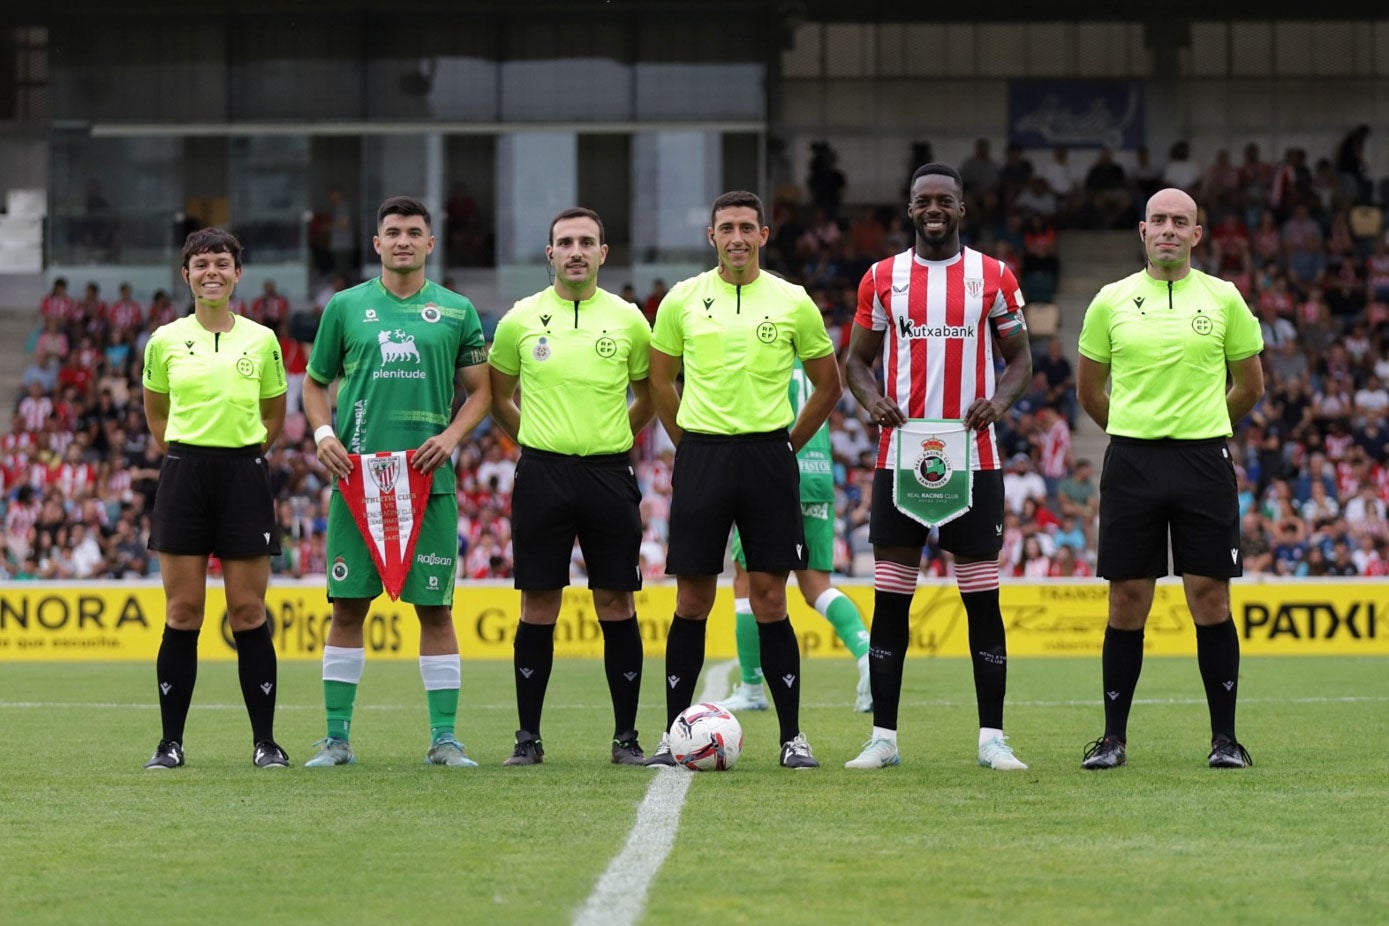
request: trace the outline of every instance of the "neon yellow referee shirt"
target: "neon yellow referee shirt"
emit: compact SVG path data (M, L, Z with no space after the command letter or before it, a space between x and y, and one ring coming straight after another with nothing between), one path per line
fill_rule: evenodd
M634 441L628 415L628 383L649 378L650 326L638 307L599 287L591 298L577 302L562 299L552 286L518 302L499 320L488 360L494 368L510 376L519 376L521 416L517 439L522 446L562 454L591 455L629 451Z
M1261 327L1232 283L1192 269L1185 278L1171 283L1155 279L1145 269L1101 288L1086 312L1079 341L1079 353L1093 361L1109 365L1111 377L1110 408L1107 431L1111 435L1147 439L1200 439L1232 435L1227 405L1227 364L1254 356L1263 350Z
M238 315L230 332L209 332L191 314L159 327L146 343L143 385L148 390L169 395L170 405L165 439L197 446L234 448L263 444L268 432L261 419L260 401L287 392L286 375L277 339L271 329Z
M835 352L825 328L819 309L801 286L792 284L764 270L749 284L727 284L714 268L679 283L661 300L650 346L670 356L682 358L685 381L676 423L684 430L720 435L768 432L789 426L795 419L788 390L794 359L815 360Z

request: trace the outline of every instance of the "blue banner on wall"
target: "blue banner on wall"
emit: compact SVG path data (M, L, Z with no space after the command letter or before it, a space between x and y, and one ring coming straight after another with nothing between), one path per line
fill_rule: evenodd
M1026 148L1067 147L1107 147L1118 150L1135 148L1146 144L1143 89L1141 82L1122 80L1016 80L1009 82L1009 140Z

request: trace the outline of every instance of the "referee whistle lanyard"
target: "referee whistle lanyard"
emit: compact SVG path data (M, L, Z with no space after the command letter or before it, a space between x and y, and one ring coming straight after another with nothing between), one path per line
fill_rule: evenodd
M894 505L906 516L929 528L948 523L968 512L972 505L971 441L961 419L910 419L896 430L897 451L893 475Z
M348 477L339 480L338 487L369 550L385 589L393 601L398 600L412 559L430 490L433 475L419 472L410 465L415 450L351 455L352 469Z

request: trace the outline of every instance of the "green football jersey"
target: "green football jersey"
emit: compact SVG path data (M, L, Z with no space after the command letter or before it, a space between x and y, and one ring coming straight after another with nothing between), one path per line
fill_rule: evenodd
M800 476L800 497L803 502L821 502L834 501L834 484L832 468L832 450L828 422L824 422L797 454ZM794 416L798 416L809 396L812 388L799 357L795 362L789 388L790 399Z
M354 454L417 449L429 437L442 433L452 419L456 369L486 362L485 342L477 312L469 299L429 281L411 297L400 299L386 289L378 277L336 294L325 307L308 365L308 374L325 385L339 378L336 429L347 451ZM454 493L455 485L453 467L444 465L435 471L432 494Z

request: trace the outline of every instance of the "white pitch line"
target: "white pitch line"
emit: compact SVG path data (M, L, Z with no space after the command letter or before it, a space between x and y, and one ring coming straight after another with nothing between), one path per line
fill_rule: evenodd
M635 822L624 847L614 858L573 920L574 926L631 926L639 921L644 911L649 887L673 847L686 794L693 774L681 768L661 767L654 770L655 777L638 809Z
M654 770L655 777L638 809L635 822L624 847L611 861L573 921L574 926L633 926L643 915L650 886L673 847L686 795L692 780L692 773L680 768L661 767ZM728 690L728 678L738 665L736 659L716 664L703 673L704 681L698 702L721 699Z

